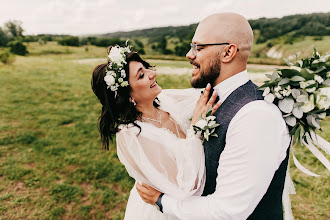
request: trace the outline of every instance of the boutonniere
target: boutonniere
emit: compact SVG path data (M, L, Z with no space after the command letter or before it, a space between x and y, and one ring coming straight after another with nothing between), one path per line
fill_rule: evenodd
M206 117L202 117L202 115L194 126L193 124L194 133L203 137L203 144L205 140L208 141L210 136L217 137L219 136L215 133L215 128L219 126L221 124L217 124L215 120L216 118L215 116L211 116L212 110L211 106L208 111L207 110Z

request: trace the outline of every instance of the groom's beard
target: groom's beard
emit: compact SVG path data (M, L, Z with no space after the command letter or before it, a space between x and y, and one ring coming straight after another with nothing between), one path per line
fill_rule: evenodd
M209 68L205 70L201 70L199 64L192 61L190 63L198 67L200 71L200 77L196 79L192 79L191 82L191 86L195 88L205 88L209 82L213 87L217 78L219 77L221 69L221 64L218 57L215 57L210 63L210 64Z

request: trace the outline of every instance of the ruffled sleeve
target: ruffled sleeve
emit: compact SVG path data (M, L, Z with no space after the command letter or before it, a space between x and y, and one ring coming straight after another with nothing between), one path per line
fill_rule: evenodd
M166 111L170 113L173 118L180 124L181 128L185 131L190 127L191 121L189 120L192 116L196 103L201 94L204 89L188 88L190 89L164 89L158 96L160 103L161 108Z
M142 129L140 135L138 127L121 126L121 131L117 133L116 139L117 143L117 154L122 164L124 164L130 176L136 180L146 183L159 190L176 198L181 199L194 194L199 189L204 186L204 172L205 168L204 161L204 153L201 140L193 134L188 133L186 139L180 139L175 136L164 129L158 128L150 124L144 123L140 123Z

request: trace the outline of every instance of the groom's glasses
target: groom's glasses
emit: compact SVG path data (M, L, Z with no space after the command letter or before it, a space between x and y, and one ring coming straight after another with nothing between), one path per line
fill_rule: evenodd
M197 56L198 47L206 46L221 45L230 45L230 43L220 43L204 44L200 44L190 43L191 49L193 53L194 56ZM237 51L239 51L239 50L237 47Z

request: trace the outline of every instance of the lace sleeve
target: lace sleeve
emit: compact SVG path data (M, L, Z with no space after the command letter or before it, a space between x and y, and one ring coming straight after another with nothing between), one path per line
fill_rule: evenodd
M122 164L124 164L130 176L134 178L136 181L140 181L152 186L160 191L177 198L181 199L194 194L204 183L204 156L203 147L201 141L193 135L189 135L186 139L179 139L175 137L167 134L161 129L143 129L139 136L135 130L124 128L117 135L117 154Z

